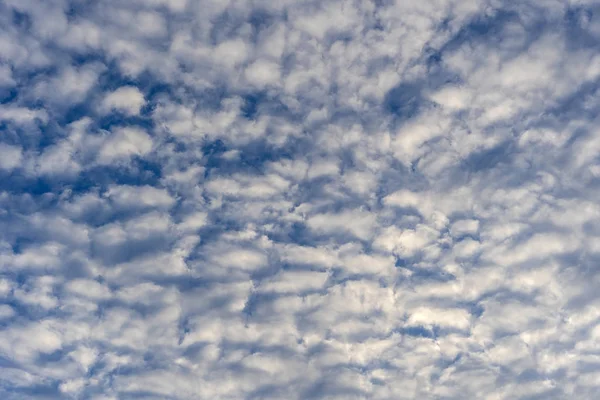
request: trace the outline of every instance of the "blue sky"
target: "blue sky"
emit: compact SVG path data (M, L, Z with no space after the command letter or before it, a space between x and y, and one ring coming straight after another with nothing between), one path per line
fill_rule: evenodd
M600 67L600 2L592 0L279 1L165 0L0 0L0 398L5 399L567 399L588 399L600 396L598 264L600 260L600 137L598 126Z

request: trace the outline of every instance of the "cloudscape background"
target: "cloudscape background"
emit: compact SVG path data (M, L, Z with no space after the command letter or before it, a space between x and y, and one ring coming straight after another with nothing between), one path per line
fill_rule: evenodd
M0 0L0 399L591 399L600 397L600 120L600 2L592 0L357 0L353 1L255 0Z

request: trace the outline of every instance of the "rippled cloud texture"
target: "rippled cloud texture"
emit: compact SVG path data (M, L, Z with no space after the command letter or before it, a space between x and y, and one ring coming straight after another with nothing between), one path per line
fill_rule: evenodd
M0 0L0 399L592 399L600 396L600 139L598 115L600 108L600 2L592 0L363 0L351 1L99 0Z

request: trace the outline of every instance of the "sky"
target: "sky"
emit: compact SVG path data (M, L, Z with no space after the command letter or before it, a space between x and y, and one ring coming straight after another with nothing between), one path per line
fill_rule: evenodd
M96 0L0 0L0 399L217 399L230 400L391 399L591 399L600 397L600 99L600 0Z

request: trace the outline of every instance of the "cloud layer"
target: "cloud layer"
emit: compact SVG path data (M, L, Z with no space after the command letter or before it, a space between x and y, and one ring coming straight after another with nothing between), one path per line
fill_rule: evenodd
M101 0L2 0L0 6L0 395L4 399L48 398L107 399L593 399L600 393L598 265L600 258L600 137L598 129L600 66L600 3L594 0L505 1L501 0L333 1Z

